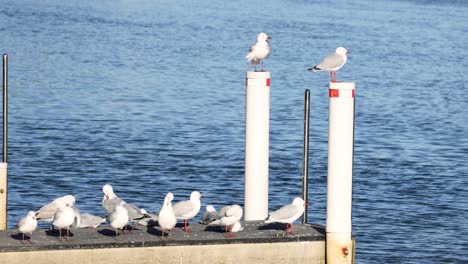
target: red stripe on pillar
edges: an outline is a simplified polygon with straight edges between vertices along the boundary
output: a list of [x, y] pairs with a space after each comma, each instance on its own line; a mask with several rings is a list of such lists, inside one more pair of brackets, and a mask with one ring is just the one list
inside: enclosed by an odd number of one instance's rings
[[266, 81], [266, 86], [270, 86], [270, 78], [267, 78]]
[[352, 90], [352, 98], [355, 98], [355, 90]]
[[329, 97], [339, 97], [339, 90], [337, 89], [329, 89]]

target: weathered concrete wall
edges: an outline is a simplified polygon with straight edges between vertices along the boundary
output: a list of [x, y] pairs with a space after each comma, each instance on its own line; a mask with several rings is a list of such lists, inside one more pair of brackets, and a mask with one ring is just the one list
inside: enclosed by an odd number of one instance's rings
[[177, 263], [189, 264], [196, 263], [231, 263], [235, 264], [244, 263], [280, 263], [284, 264], [293, 263], [306, 263], [321, 264], [325, 263], [325, 241], [307, 241], [303, 242], [269, 243], [243, 244], [203, 245], [181, 246], [144, 247], [126, 248], [112, 248], [84, 249], [14, 252], [0, 252], [0, 263], [10, 264], [14, 264], [18, 263], [23, 264], [31, 263], [38, 264], [59, 264], [63, 263], [70, 264], [98, 264], [102, 263], [111, 264], [127, 264], [132, 263], [137, 264], [162, 263], [166, 264]]

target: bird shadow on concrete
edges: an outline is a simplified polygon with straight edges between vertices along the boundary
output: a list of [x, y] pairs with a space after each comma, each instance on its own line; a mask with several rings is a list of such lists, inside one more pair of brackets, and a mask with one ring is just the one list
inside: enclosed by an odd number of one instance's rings
[[259, 230], [279, 230], [283, 231], [286, 230], [286, 224], [280, 223], [268, 223], [270, 224], [265, 224], [258, 227], [256, 228]]
[[207, 227], [203, 230], [205, 231], [212, 232], [221, 233], [225, 233], [225, 227], [223, 226], [205, 226]]
[[160, 236], [162, 235], [162, 231], [158, 229], [153, 226], [147, 226], [147, 233], [152, 234], [150, 235]]
[[[107, 228], [103, 228], [105, 229], [101, 229], [97, 231], [99, 234], [110, 237], [115, 237], [116, 235], [115, 230], [113, 229]], [[122, 232], [120, 229], [119, 232]]]
[[[45, 233], [48, 236], [53, 236], [58, 238], [60, 235], [60, 233], [58, 229], [53, 230], [49, 229], [50, 230], [46, 230]], [[67, 232], [66, 229], [62, 229], [61, 232], [61, 233], [63, 237], [67, 236]], [[69, 232], [69, 237], [74, 237], [74, 233], [70, 231]]]
[[[184, 228], [184, 223], [183, 222], [181, 223], [177, 223], [175, 227], [180, 228]], [[190, 227], [190, 223], [187, 223], [187, 226]]]
[[[17, 240], [22, 241], [23, 238], [21, 233], [14, 233], [16, 234], [12, 234], [9, 236], [13, 239]], [[31, 236], [29, 236], [25, 234], [25, 238], [26, 240], [31, 238], [29, 237]]]

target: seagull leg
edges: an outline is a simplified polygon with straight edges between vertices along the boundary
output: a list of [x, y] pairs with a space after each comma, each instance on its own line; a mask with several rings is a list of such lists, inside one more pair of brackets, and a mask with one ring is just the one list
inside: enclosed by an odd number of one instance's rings
[[63, 241], [62, 238], [61, 232], [61, 228], [59, 228], [59, 236], [58, 240]]
[[193, 231], [189, 229], [188, 230], [188, 226], [187, 219], [184, 219], [184, 232], [185, 232], [189, 233]]
[[170, 229], [169, 234], [169, 239], [173, 240], [171, 239], [173, 239], [173, 235], [172, 231], [173, 233], [173, 229], [174, 228]]
[[23, 232], [22, 237], [21, 243], [24, 244], [25, 244], [25, 235]]
[[288, 233], [292, 235], [295, 235], [293, 224], [292, 223], [288, 225], [290, 225], [290, 226], [288, 230]]
[[164, 236], [165, 232], [164, 229], [161, 229], [161, 238], [160, 236], [161, 240], [164, 240]]
[[233, 235], [232, 230], [234, 225], [233, 224], [229, 226], [231, 227], [229, 228], [230, 232], [228, 236], [227, 237], [227, 238], [231, 238], [235, 236]]
[[69, 227], [67, 227], [67, 241], [69, 241], [70, 237], [69, 231]]
[[30, 232], [30, 236], [29, 241], [30, 244], [34, 244], [33, 240], [32, 239], [32, 232]]
[[261, 71], [264, 72], [264, 63], [262, 59], [261, 64]]

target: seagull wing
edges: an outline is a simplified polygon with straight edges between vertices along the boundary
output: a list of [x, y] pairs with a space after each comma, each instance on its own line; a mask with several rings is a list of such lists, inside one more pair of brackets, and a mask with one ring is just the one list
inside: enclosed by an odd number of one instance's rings
[[345, 60], [342, 55], [340, 55], [336, 53], [333, 53], [325, 57], [321, 63], [314, 67], [314, 69], [319, 71], [322, 70], [333, 70], [342, 67], [345, 62]]

